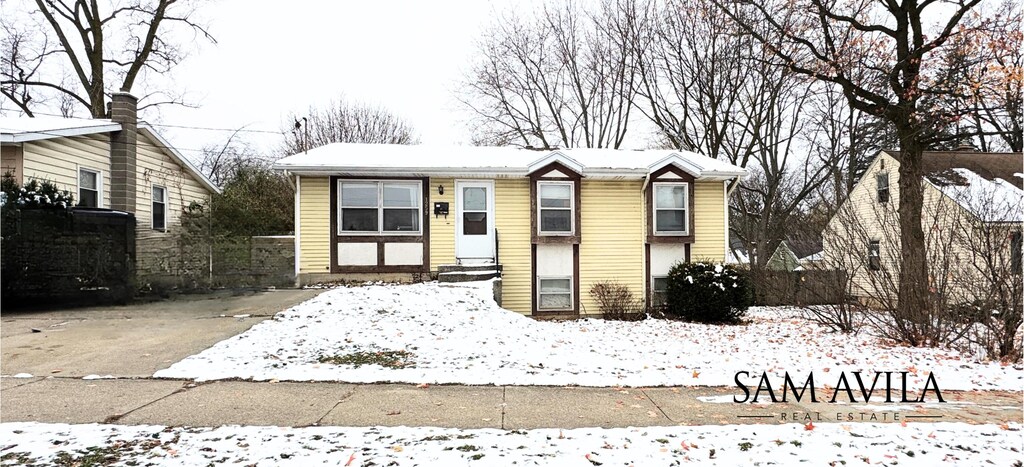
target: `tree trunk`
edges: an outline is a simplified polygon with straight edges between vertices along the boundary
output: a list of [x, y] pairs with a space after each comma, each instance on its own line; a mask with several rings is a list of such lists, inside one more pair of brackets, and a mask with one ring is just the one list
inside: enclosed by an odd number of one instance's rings
[[923, 173], [921, 160], [923, 148], [915, 135], [919, 132], [913, 126], [901, 127], [897, 129], [901, 145], [899, 175], [899, 202], [898, 207], [901, 249], [901, 262], [898, 280], [898, 314], [901, 319], [907, 320], [907, 327], [913, 331], [911, 337], [913, 345], [918, 346], [924, 344], [925, 331], [930, 324], [928, 308], [929, 282], [925, 244], [925, 237], [922, 225], [923, 192], [922, 179]]

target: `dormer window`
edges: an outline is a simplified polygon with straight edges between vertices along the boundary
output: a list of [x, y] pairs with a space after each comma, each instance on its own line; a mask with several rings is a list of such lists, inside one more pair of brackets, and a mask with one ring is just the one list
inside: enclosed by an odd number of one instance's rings
[[575, 208], [573, 204], [574, 196], [574, 182], [550, 182], [540, 181], [538, 185], [538, 205], [539, 235], [573, 235]]
[[655, 235], [688, 235], [689, 229], [688, 207], [689, 183], [653, 183], [654, 197], [653, 202]]

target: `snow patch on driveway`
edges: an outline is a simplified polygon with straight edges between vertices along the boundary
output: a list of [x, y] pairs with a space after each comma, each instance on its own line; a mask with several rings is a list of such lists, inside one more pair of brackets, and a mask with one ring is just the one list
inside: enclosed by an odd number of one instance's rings
[[[837, 383], [840, 372], [908, 371], [908, 386], [920, 390], [930, 372], [935, 374], [941, 390], [1018, 389], [1024, 381], [1024, 370], [995, 363], [977, 362], [953, 350], [899, 347], [864, 333], [856, 335], [835, 334], [781, 309], [753, 309], [749, 326], [715, 326], [663, 320], [628, 322], [591, 319], [559, 322], [537, 321], [499, 307], [492, 300], [490, 282], [451, 285], [434, 283], [337, 288], [323, 293], [210, 348], [156, 373], [156, 377], [207, 380], [236, 378], [253, 380], [375, 382], [488, 385], [672, 386], [683, 385], [734, 386], [736, 371], [750, 371], [749, 385], [755, 386], [762, 371], [775, 380], [787, 372], [801, 384], [812, 370], [819, 388]], [[898, 373], [891, 379], [896, 392], [902, 384]]]

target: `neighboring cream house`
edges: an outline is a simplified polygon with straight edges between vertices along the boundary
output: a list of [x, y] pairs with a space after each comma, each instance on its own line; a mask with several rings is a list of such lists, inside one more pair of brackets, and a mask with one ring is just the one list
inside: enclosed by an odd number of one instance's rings
[[[1011, 280], [1020, 280], [1021, 264], [1021, 228], [1024, 221], [1024, 177], [1024, 160], [1021, 153], [986, 153], [969, 151], [926, 151], [922, 157], [924, 201], [922, 221], [929, 260], [929, 287], [932, 293], [942, 292], [955, 302], [971, 302], [985, 293], [979, 274], [990, 276], [1004, 274]], [[823, 232], [823, 257], [817, 267], [828, 269], [843, 269], [850, 273], [852, 294], [863, 298], [892, 297], [896, 292], [900, 250], [897, 208], [899, 204], [899, 162], [893, 155], [899, 153], [882, 151], [878, 154]]]
[[180, 223], [180, 215], [192, 202], [205, 203], [219, 190], [167, 141], [148, 124], [137, 121], [136, 98], [123, 92], [112, 95], [110, 119], [90, 119], [47, 117], [0, 117], [0, 169], [13, 175], [20, 184], [32, 179], [50, 181], [73, 194], [78, 206], [104, 208], [134, 213], [136, 219], [136, 269], [142, 283], [146, 278], [171, 275], [174, 234]]
[[638, 296], [650, 297], [664, 288], [664, 279], [673, 263], [701, 259], [724, 262], [728, 243], [728, 190], [731, 182], [747, 174], [742, 168], [690, 152], [665, 150], [627, 151], [601, 149], [539, 150], [514, 148], [331, 144], [279, 160], [274, 167], [289, 174], [296, 186], [296, 274], [301, 284], [325, 280], [382, 278], [410, 280], [436, 274], [442, 279], [502, 277], [501, 305], [518, 312], [540, 316], [569, 316], [600, 311], [588, 292], [593, 284], [611, 279], [627, 286]]

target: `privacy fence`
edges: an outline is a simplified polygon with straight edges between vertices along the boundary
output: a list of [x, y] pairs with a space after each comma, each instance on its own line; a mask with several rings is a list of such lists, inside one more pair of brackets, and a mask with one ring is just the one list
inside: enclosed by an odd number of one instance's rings
[[3, 216], [0, 261], [3, 302], [4, 306], [29, 304], [40, 305], [67, 303], [83, 304], [105, 302], [125, 302], [135, 294], [134, 268], [135, 252], [135, 217], [130, 213], [99, 209], [77, 208], [69, 210], [41, 208], [5, 211]]
[[45, 306], [71, 304], [75, 305], [125, 302], [135, 297], [137, 292], [198, 291], [214, 288], [240, 288], [289, 287], [294, 285], [294, 236], [265, 236], [249, 237], [214, 235], [201, 225], [189, 224], [164, 232], [136, 232], [136, 217], [130, 213], [105, 209], [75, 208], [4, 209], [0, 250], [2, 300], [5, 308], [28, 305]]
[[294, 287], [294, 236], [262, 236], [252, 237], [218, 236], [195, 232], [170, 236], [148, 236], [138, 240], [138, 278], [140, 286], [144, 289], [162, 290], [171, 288], [190, 289], [256, 287]]
[[846, 288], [846, 272], [839, 270], [777, 271], [766, 270], [750, 273], [755, 289], [755, 304], [763, 306], [780, 306], [787, 305], [796, 306], [830, 304], [838, 303], [846, 299], [844, 292]]

